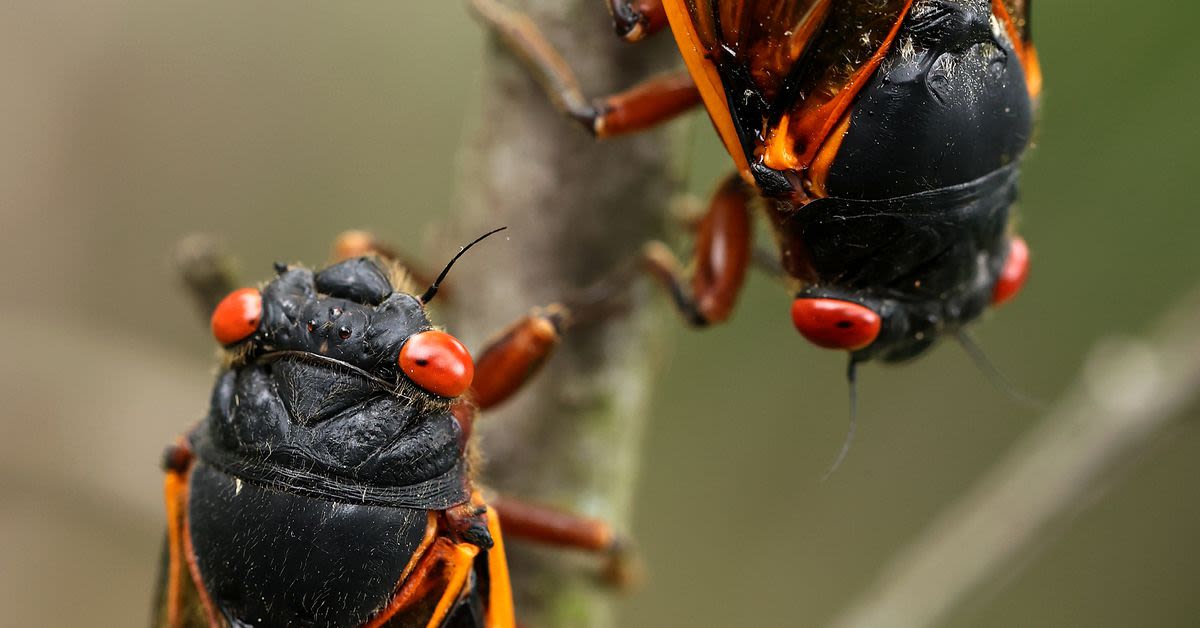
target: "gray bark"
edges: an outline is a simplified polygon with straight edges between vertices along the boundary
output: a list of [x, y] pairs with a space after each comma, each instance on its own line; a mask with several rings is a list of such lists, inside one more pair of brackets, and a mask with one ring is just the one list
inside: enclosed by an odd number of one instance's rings
[[[455, 332], [464, 333], [474, 346], [533, 306], [568, 298], [632, 259], [646, 239], [659, 237], [672, 188], [669, 136], [662, 130], [599, 143], [558, 113], [513, 56], [493, 41], [485, 49], [481, 110], [463, 147], [454, 238], [442, 242], [461, 242], [497, 225], [510, 229], [483, 246], [453, 274]], [[610, 520], [620, 531], [628, 531], [642, 425], [647, 417], [653, 371], [659, 350], [662, 299], [638, 281], [626, 311], [601, 321], [574, 327], [539, 377], [511, 403], [483, 417], [478, 426], [484, 455], [482, 481], [499, 492]], [[587, 94], [599, 96], [627, 87], [678, 59], [668, 35], [632, 47], [615, 38], [601, 0], [511, 0], [510, 6], [527, 11], [576, 71]], [[596, 581], [597, 562], [509, 541], [509, 551], [519, 622], [540, 628], [614, 625], [613, 595]]]

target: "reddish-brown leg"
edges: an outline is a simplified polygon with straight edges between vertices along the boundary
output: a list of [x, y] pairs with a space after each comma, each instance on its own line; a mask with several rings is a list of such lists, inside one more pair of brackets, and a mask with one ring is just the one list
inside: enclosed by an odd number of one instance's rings
[[596, 552], [609, 552], [617, 544], [616, 537], [609, 525], [602, 521], [584, 517], [543, 506], [532, 504], [511, 498], [498, 496], [491, 499], [490, 505], [500, 515], [503, 533], [510, 537], [537, 541], [545, 544]]
[[465, 438], [469, 437], [477, 410], [491, 408], [510, 398], [537, 372], [557, 344], [567, 323], [568, 314], [564, 306], [553, 304], [543, 308], [537, 308], [509, 326], [487, 343], [475, 362], [475, 374], [470, 393], [453, 405], [453, 411], [461, 426]]
[[692, 325], [703, 326], [724, 321], [730, 314], [742, 287], [751, 255], [752, 235], [749, 203], [754, 192], [735, 174], [725, 180], [718, 189], [698, 227], [691, 280], [687, 281], [676, 257], [665, 244], [656, 241], [646, 244], [643, 260], [646, 270], [668, 290], [681, 314]]
[[505, 329], [488, 343], [476, 362], [476, 373], [472, 388], [473, 400], [479, 409], [484, 410], [494, 407], [511, 397], [537, 372], [558, 342], [566, 325], [568, 315], [563, 305], [553, 304], [544, 308], [537, 308]]
[[595, 116], [591, 122], [590, 130], [598, 137], [603, 138], [638, 132], [655, 126], [693, 108], [701, 102], [698, 90], [688, 72], [681, 71], [657, 75], [627, 90], [600, 100], [594, 104]]
[[[494, 31], [501, 41], [517, 54], [557, 108], [598, 137], [608, 137], [640, 131], [670, 119], [701, 103], [699, 93], [686, 70], [653, 77], [630, 89], [607, 98], [591, 101], [585, 97], [571, 68], [530, 19], [526, 15], [505, 6], [497, 0], [472, 0], [472, 6], [481, 19]], [[646, 7], [649, 15], [654, 15], [651, 1], [609, 0], [612, 4], [627, 7]]]
[[499, 517], [501, 530], [505, 536], [558, 547], [581, 550], [601, 555], [606, 559], [605, 579], [619, 586], [627, 586], [637, 579], [636, 562], [633, 557], [629, 544], [616, 534], [608, 523], [601, 520], [582, 516], [508, 497], [495, 496], [489, 500], [489, 505]]
[[[673, 221], [694, 237], [699, 231], [703, 220], [707, 212], [703, 199], [689, 194], [683, 194], [672, 201], [670, 215]], [[756, 269], [767, 274], [770, 278], [783, 282], [787, 281], [787, 275], [782, 266], [777, 249], [773, 247], [773, 245], [764, 245], [760, 244], [753, 247], [750, 262]]]
[[666, 14], [661, 0], [607, 0], [608, 8], [613, 19], [614, 29], [617, 35], [626, 41], [631, 42], [639, 41], [661, 30], [667, 26]]

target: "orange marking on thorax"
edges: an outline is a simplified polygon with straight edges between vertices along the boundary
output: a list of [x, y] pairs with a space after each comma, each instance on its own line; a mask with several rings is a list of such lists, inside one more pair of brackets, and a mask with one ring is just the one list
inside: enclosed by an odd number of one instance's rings
[[785, 113], [776, 126], [768, 131], [763, 151], [763, 163], [774, 170], [798, 170], [801, 166], [800, 161], [794, 152], [794, 145], [789, 134], [790, 116]]

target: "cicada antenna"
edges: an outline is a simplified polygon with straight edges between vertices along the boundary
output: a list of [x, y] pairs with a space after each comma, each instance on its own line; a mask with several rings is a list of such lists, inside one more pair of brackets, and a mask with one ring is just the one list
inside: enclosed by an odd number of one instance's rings
[[847, 456], [854, 440], [857, 424], [857, 368], [858, 362], [852, 355], [848, 363], [846, 375], [848, 387], [849, 407], [849, 424], [841, 447], [834, 461], [821, 477], [822, 481], [827, 480], [840, 466]]
[[475, 245], [494, 234], [507, 229], [507, 226], [501, 226], [482, 235], [460, 249], [456, 255], [449, 261], [441, 272], [427, 290], [421, 295], [420, 300], [422, 304], [427, 304], [435, 297], [438, 292], [440, 285], [445, 278], [452, 267], [465, 253]]
[[992, 385], [1014, 401], [1037, 410], [1042, 410], [1046, 405], [1043, 401], [1030, 396], [1019, 390], [995, 365], [988, 357], [981, 347], [967, 331], [959, 329], [955, 335], [959, 344]]

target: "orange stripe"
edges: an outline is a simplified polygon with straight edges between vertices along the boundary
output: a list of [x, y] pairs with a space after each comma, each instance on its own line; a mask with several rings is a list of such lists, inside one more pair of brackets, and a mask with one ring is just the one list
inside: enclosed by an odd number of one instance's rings
[[682, 57], [697, 86], [713, 124], [740, 172], [747, 181], [753, 181], [748, 162], [734, 125], [726, 97], [725, 89], [714, 64], [708, 60], [695, 26], [685, 5], [686, 0], [663, 0], [663, 6], [673, 34]]
[[414, 552], [412, 557], [402, 572], [397, 584], [397, 589], [401, 586], [415, 569], [426, 552], [436, 539], [438, 530], [437, 519], [437, 514], [433, 511], [427, 512], [427, 523], [425, 536]]
[[780, 126], [770, 131], [770, 135], [785, 134], [790, 138], [802, 137], [806, 139], [804, 152], [799, 158], [791, 157], [778, 164], [763, 159], [766, 165], [774, 169], [784, 169], [788, 163], [797, 164], [797, 170], [809, 166], [826, 138], [848, 108], [861, 89], [881, 64], [909, 13], [913, 0], [907, 0], [900, 13], [901, 18], [896, 21], [891, 30], [874, 54], [851, 78], [847, 85], [842, 88], [834, 98], [818, 106], [812, 111], [803, 115], [795, 129]]
[[488, 519], [488, 527], [494, 543], [493, 547], [488, 552], [488, 558], [490, 585], [490, 592], [485, 624], [486, 628], [516, 628], [511, 585], [505, 553], [500, 519], [495, 510], [489, 507], [487, 515]]
[[1024, 41], [1017, 29], [1016, 23], [1002, 0], [993, 0], [993, 10], [996, 16], [1004, 26], [1025, 72], [1027, 88], [1032, 98], [1036, 99], [1040, 96], [1042, 85], [1042, 76], [1039, 62], [1036, 51], [1032, 43]]
[[1031, 98], [1035, 100], [1039, 98], [1042, 91], [1042, 83], [1043, 81], [1039, 58], [1036, 49], [1031, 42], [1025, 46], [1024, 51], [1026, 81]]
[[164, 482], [164, 489], [167, 523], [168, 549], [167, 600], [167, 625], [174, 628], [180, 625], [183, 568], [182, 543], [182, 505], [186, 496], [186, 483], [181, 473], [167, 472]]
[[[212, 628], [220, 628], [223, 624], [219, 614], [203, 582], [196, 559], [196, 555], [191, 541], [190, 528], [190, 520], [184, 511], [182, 529], [183, 551], [186, 562], [209, 623]], [[184, 498], [182, 503], [186, 504], [187, 489], [185, 485], [182, 493]], [[184, 482], [186, 482], [186, 476], [183, 476]]]
[[812, 197], [819, 198], [828, 196], [825, 186], [829, 170], [836, 156], [842, 142], [850, 126], [851, 115], [845, 114], [836, 128], [826, 140], [817, 154], [809, 171], [809, 181], [810, 187], [808, 191]]

